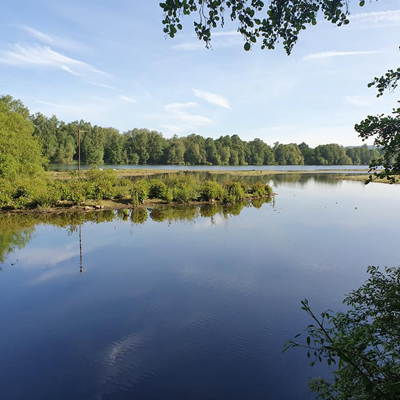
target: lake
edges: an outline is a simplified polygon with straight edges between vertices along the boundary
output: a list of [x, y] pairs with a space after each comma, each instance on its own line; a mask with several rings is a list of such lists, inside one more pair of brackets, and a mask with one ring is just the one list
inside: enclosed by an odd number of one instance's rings
[[92, 400], [125, 399], [314, 399], [315, 395], [308, 393], [307, 381], [314, 376], [329, 376], [329, 367], [320, 365], [310, 368], [304, 350], [294, 349], [282, 354], [284, 342], [301, 331], [311, 322], [299, 304], [306, 297], [317, 313], [327, 309], [342, 310], [343, 295], [365, 282], [367, 265], [399, 265], [400, 186], [343, 181], [326, 174], [314, 175], [297, 174], [262, 178], [272, 184], [277, 196], [273, 201], [233, 207], [212, 206], [166, 207], [134, 210], [128, 217], [113, 211], [52, 215], [0, 215], [0, 399], [57, 399]]
[[[332, 170], [354, 170], [355, 172], [368, 170], [369, 167], [365, 165], [289, 165], [258, 165], [236, 166], [215, 166], [199, 165], [195, 166], [177, 165], [101, 165], [100, 168], [105, 169], [139, 169], [150, 170], [155, 169], [162, 170], [193, 171], [214, 170], [219, 171], [223, 170], [230, 171], [248, 171], [255, 170], [266, 171], [270, 170], [277, 171], [315, 171], [332, 172]], [[49, 170], [58, 172], [76, 170], [78, 169], [77, 164], [49, 164]], [[90, 169], [94, 166], [88, 165], [82, 165], [81, 169]]]

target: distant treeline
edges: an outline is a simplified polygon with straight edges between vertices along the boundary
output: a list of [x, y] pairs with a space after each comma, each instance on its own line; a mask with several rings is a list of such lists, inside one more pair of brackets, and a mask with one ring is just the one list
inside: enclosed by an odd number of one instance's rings
[[41, 142], [44, 156], [52, 163], [70, 164], [77, 160], [78, 154], [78, 129], [82, 130], [81, 141], [81, 157], [82, 163], [95, 165], [104, 164], [161, 165], [171, 164], [176, 165], [338, 165], [368, 165], [370, 161], [380, 157], [378, 150], [370, 148], [366, 145], [360, 147], [346, 148], [337, 144], [321, 145], [315, 148], [310, 148], [306, 143], [296, 144], [284, 144], [276, 143], [271, 147], [259, 138], [251, 141], [243, 141], [238, 135], [222, 136], [217, 139], [207, 138], [194, 134], [184, 137], [175, 136], [169, 139], [163, 137], [161, 133], [144, 129], [133, 129], [121, 134], [117, 129], [94, 126], [84, 121], [67, 123], [58, 120], [55, 116], [48, 118], [42, 114], [38, 113], [30, 117], [35, 127], [34, 132]]

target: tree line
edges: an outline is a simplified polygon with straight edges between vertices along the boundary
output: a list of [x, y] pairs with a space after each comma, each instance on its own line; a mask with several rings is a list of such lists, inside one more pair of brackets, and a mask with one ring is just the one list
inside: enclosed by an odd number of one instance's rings
[[360, 147], [346, 148], [337, 144], [321, 145], [311, 149], [306, 143], [296, 144], [282, 144], [278, 142], [271, 147], [259, 138], [249, 141], [244, 141], [236, 134], [231, 136], [227, 135], [215, 139], [194, 134], [182, 138], [176, 135], [169, 139], [163, 137], [162, 133], [153, 130], [143, 129], [133, 129], [121, 134], [117, 129], [94, 126], [87, 122], [83, 121], [67, 123], [58, 120], [56, 116], [49, 118], [40, 113], [30, 116], [34, 126], [34, 136], [38, 137], [42, 146], [44, 156], [52, 163], [70, 164], [77, 160], [78, 154], [78, 130], [81, 129], [81, 159], [84, 164], [98, 165], [102, 164], [163, 165], [169, 164], [176, 165], [229, 165], [233, 166], [244, 165], [368, 165], [371, 161], [380, 157], [378, 149], [371, 149], [366, 145]]

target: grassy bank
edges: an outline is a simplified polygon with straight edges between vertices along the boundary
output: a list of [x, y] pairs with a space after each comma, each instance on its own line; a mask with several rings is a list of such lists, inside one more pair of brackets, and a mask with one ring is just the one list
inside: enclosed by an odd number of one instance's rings
[[[174, 174], [185, 173], [187, 174], [200, 172], [219, 175], [224, 174], [228, 174], [239, 177], [242, 176], [264, 176], [288, 174], [313, 174], [321, 172], [326, 172], [326, 170], [285, 170], [287, 171], [279, 170], [239, 170], [230, 170], [226, 169], [216, 170], [209, 170], [205, 169], [199, 170], [185, 170], [187, 171], [168, 169], [119, 169], [121, 170], [114, 170], [118, 178], [144, 177], [148, 177], [163, 174]], [[50, 171], [46, 173], [51, 179], [62, 180], [71, 180], [71, 172], [62, 172]], [[333, 173], [344, 172], [353, 172], [355, 171], [368, 173], [368, 169], [363, 170], [347, 169], [333, 169], [328, 171]], [[84, 177], [91, 170], [82, 170], [82, 176]]]
[[[342, 175], [334, 176], [336, 179], [352, 181], [356, 181], [360, 182], [365, 183], [369, 176], [368, 174], [361, 174], [357, 175]], [[394, 183], [390, 181], [386, 178], [380, 179], [382, 178], [377, 178], [371, 181], [371, 183], [379, 183], [392, 184]], [[395, 180], [394, 184], [400, 184], [400, 177], [399, 177]]]

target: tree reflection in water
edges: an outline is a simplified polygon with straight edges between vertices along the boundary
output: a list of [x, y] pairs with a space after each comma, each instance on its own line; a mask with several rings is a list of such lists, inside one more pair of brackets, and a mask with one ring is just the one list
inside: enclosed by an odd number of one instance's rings
[[78, 232], [79, 237], [80, 273], [83, 273], [82, 229], [84, 224], [89, 222], [96, 224], [118, 220], [127, 222], [129, 218], [133, 226], [145, 223], [149, 219], [159, 223], [166, 222], [170, 225], [175, 222], [192, 222], [199, 218], [210, 218], [212, 225], [215, 221], [215, 217], [218, 216], [226, 220], [239, 215], [243, 208], [253, 207], [261, 208], [263, 204], [272, 202], [271, 198], [260, 198], [247, 203], [239, 203], [232, 205], [210, 204], [175, 206], [160, 206], [148, 208], [140, 207], [131, 210], [129, 214], [121, 210], [115, 211], [110, 210], [87, 212], [66, 212], [55, 214], [20, 214], [6, 213], [0, 214], [0, 264], [4, 264], [8, 256], [16, 251], [25, 247], [32, 240], [37, 225], [50, 225], [66, 229], [69, 235]]

